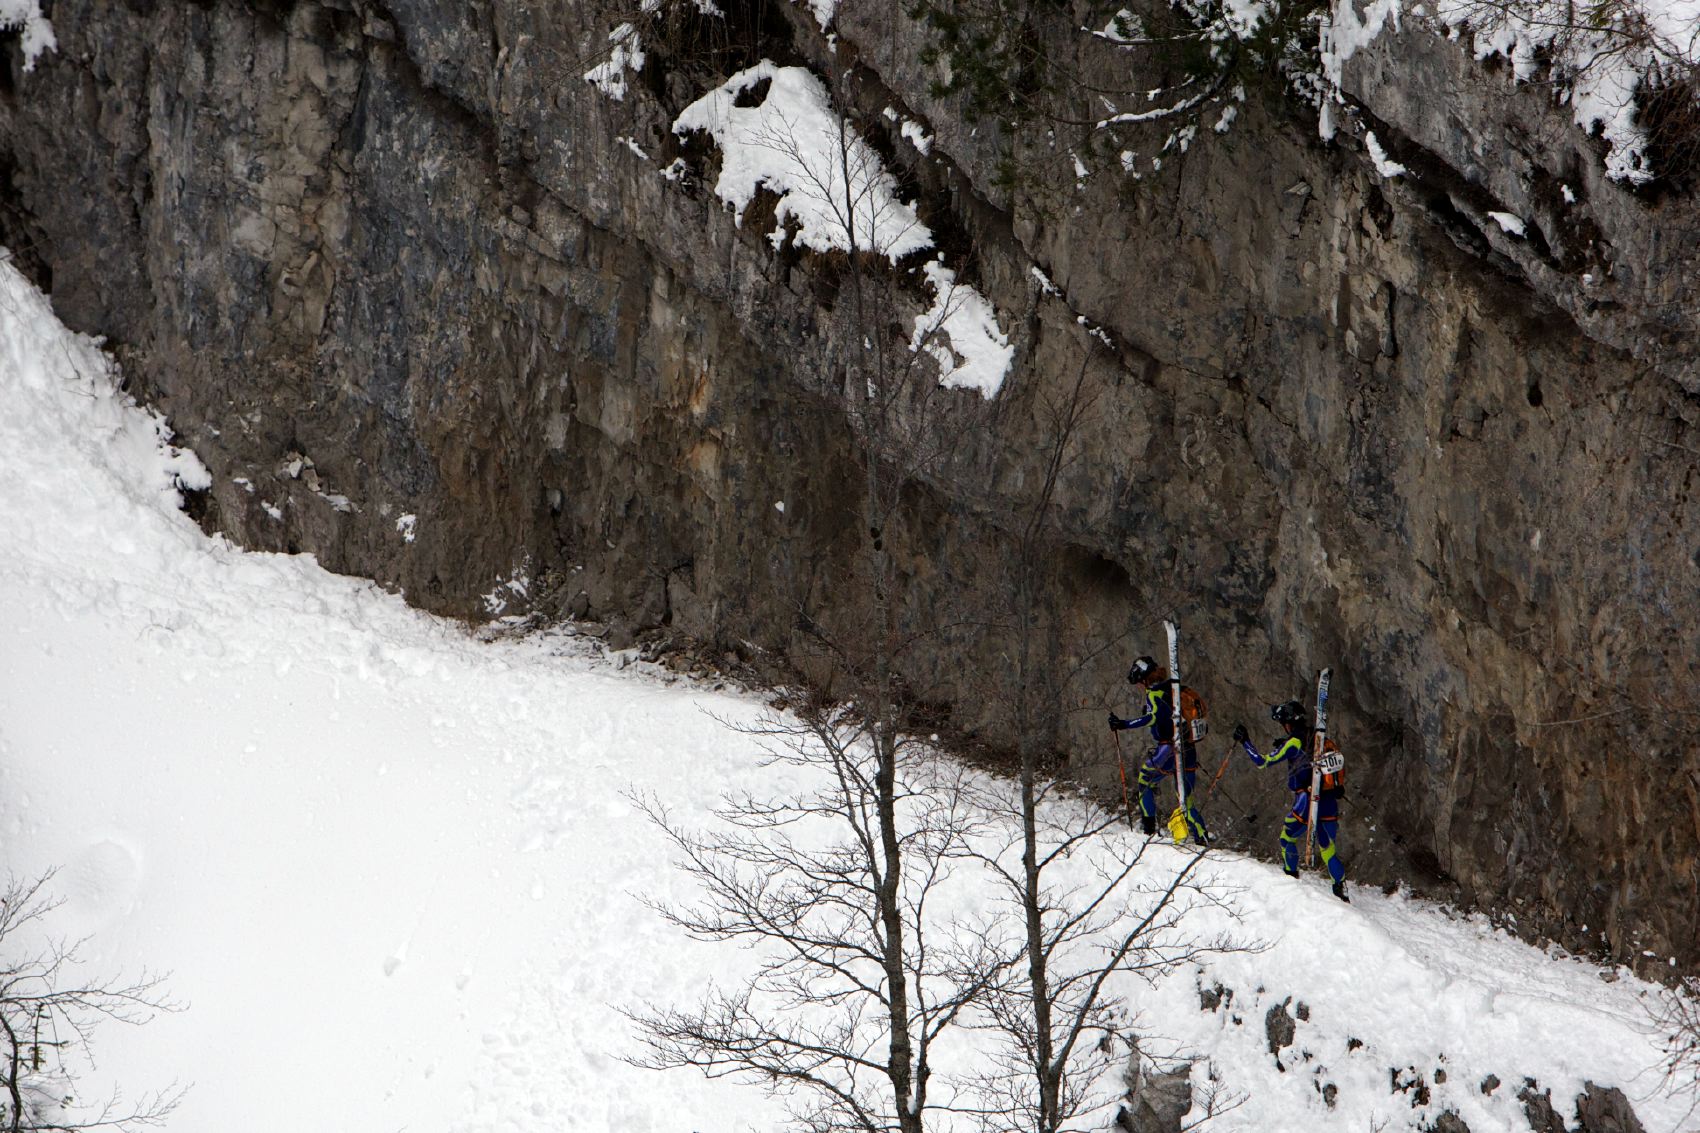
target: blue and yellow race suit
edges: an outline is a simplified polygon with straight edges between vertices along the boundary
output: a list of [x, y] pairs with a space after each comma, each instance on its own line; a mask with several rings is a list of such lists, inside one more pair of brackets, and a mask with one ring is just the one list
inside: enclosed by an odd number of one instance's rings
[[[1289, 762], [1288, 788], [1295, 792], [1294, 806], [1284, 820], [1280, 840], [1285, 872], [1296, 877], [1298, 871], [1299, 843], [1309, 822], [1310, 793], [1312, 776], [1312, 760], [1309, 728], [1300, 735], [1290, 735], [1267, 755], [1260, 754], [1248, 741], [1242, 741], [1242, 747], [1255, 766], [1263, 768]], [[1337, 842], [1340, 790], [1324, 790], [1318, 798], [1316, 845], [1332, 880], [1339, 883], [1344, 877], [1343, 863], [1337, 857]]]
[[[1156, 745], [1148, 754], [1138, 773], [1139, 805], [1141, 817], [1154, 818], [1156, 814], [1154, 788], [1165, 779], [1174, 780], [1174, 730], [1167, 683], [1145, 689], [1145, 712], [1141, 715], [1121, 722], [1121, 727], [1129, 730], [1149, 727]], [[1193, 839], [1200, 844], [1205, 844], [1207, 833], [1198, 808], [1194, 788], [1198, 766], [1196, 747], [1190, 740], [1182, 740], [1182, 774], [1186, 803], [1186, 822]]]

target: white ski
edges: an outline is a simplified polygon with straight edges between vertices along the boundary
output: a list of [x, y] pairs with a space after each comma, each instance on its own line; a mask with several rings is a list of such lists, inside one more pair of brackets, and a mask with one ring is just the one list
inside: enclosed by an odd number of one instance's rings
[[1304, 865], [1308, 868], [1312, 864], [1319, 810], [1319, 799], [1323, 770], [1323, 759], [1327, 728], [1327, 705], [1332, 668], [1324, 668], [1318, 678], [1313, 739], [1312, 766], [1307, 833]]
[[1164, 625], [1167, 636], [1169, 659], [1169, 696], [1171, 709], [1172, 731], [1171, 741], [1179, 806], [1184, 819], [1187, 814], [1187, 802], [1184, 779], [1184, 761], [1182, 747], [1182, 731], [1181, 680], [1178, 657], [1178, 626], [1175, 622], [1165, 621]]

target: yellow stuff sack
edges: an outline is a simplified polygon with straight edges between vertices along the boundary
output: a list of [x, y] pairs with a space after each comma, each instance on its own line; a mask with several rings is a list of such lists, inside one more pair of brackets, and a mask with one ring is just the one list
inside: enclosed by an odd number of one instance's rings
[[1179, 845], [1185, 843], [1190, 833], [1185, 813], [1182, 809], [1178, 808], [1173, 811], [1168, 823], [1168, 829], [1174, 842]]

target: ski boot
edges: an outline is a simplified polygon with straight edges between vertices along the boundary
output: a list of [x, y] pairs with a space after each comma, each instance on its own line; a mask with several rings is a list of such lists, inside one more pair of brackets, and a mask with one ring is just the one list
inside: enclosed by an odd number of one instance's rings
[[1155, 816], [1151, 815], [1141, 815], [1141, 832], [1147, 836], [1154, 836], [1156, 833], [1156, 823]]
[[1344, 880], [1333, 882], [1332, 889], [1333, 895], [1346, 903], [1350, 903], [1350, 899], [1347, 895], [1344, 888]]
[[1298, 870], [1284, 867], [1283, 868], [1282, 872], [1287, 876], [1294, 879], [1299, 879], [1300, 875]]

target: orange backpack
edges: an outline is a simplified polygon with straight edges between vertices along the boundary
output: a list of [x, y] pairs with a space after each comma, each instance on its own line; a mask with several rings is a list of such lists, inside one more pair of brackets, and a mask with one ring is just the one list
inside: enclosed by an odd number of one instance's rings
[[1188, 686], [1182, 685], [1180, 703], [1182, 720], [1189, 724], [1189, 737], [1194, 742], [1201, 741], [1206, 734], [1208, 709], [1201, 696]]
[[1331, 795], [1337, 797], [1343, 793], [1345, 782], [1343, 753], [1332, 738], [1324, 740], [1323, 753], [1318, 762], [1321, 772], [1321, 795]]

